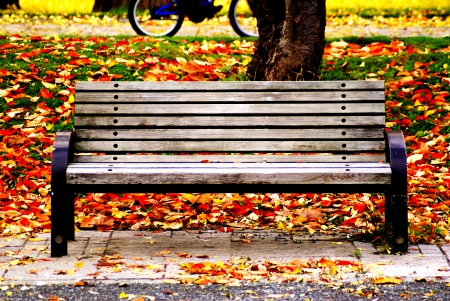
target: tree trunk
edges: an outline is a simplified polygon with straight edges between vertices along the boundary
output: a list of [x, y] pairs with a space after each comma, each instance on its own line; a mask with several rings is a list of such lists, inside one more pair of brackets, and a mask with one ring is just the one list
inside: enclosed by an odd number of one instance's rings
[[325, 0], [248, 0], [251, 9], [258, 22], [259, 42], [253, 58], [248, 68], [247, 75], [252, 80], [275, 81], [291, 81], [318, 80], [318, 72], [323, 53], [325, 41], [325, 31], [326, 19]]

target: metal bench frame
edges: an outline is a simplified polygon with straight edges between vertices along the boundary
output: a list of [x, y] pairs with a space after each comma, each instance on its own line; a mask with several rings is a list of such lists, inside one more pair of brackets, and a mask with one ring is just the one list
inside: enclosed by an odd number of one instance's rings
[[[52, 159], [52, 208], [51, 257], [67, 255], [67, 242], [74, 239], [74, 195], [80, 192], [324, 192], [330, 193], [384, 192], [386, 197], [385, 214], [386, 225], [392, 226], [392, 241], [395, 252], [405, 252], [408, 247], [406, 150], [402, 131], [384, 130], [384, 81], [332, 81], [328, 82], [206, 82], [202, 83], [78, 82], [76, 87], [75, 130], [57, 132]], [[200, 155], [140, 155], [146, 152], [201, 153]], [[320, 117], [320, 124], [311, 123]], [[283, 155], [278, 153], [289, 153], [294, 155]], [[308, 135], [302, 138], [298, 133]]]

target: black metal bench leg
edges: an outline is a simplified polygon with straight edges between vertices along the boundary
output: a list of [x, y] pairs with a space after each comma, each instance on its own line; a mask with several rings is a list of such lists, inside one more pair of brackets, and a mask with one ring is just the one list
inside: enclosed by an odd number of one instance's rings
[[392, 230], [393, 252], [406, 252], [408, 249], [408, 230], [407, 207], [407, 201], [406, 190], [404, 193], [397, 191], [392, 193], [392, 207], [393, 219], [391, 223], [392, 225]]
[[385, 210], [386, 218], [386, 224], [392, 225], [392, 232], [393, 252], [406, 252], [408, 248], [408, 233], [407, 202], [407, 173], [406, 152], [406, 148], [403, 135], [401, 131], [386, 131], [386, 136], [388, 144], [387, 158], [391, 164], [392, 171], [391, 182], [391, 188], [386, 194], [386, 206]]
[[51, 208], [52, 212], [51, 225], [51, 257], [57, 257], [67, 255], [67, 249], [68, 235], [66, 227], [68, 218], [64, 206], [67, 202], [66, 196], [58, 189], [53, 189], [52, 194]]
[[52, 176], [51, 213], [51, 257], [57, 257], [67, 255], [67, 241], [74, 238], [74, 198], [72, 193], [67, 186], [66, 181], [66, 173], [69, 160], [73, 154], [71, 150], [72, 131], [63, 131], [57, 133], [54, 144], [54, 150], [52, 154]]
[[67, 215], [65, 230], [66, 228], [67, 239], [70, 240], [75, 240], [75, 197], [74, 193], [70, 192], [69, 191], [66, 195], [65, 200], [65, 205], [67, 206], [66, 217]]
[[[392, 227], [392, 223], [394, 218], [393, 216], [392, 199], [392, 190], [391, 192], [390, 190], [385, 192], [385, 223], [386, 227]], [[385, 230], [392, 230], [392, 228], [388, 229]]]

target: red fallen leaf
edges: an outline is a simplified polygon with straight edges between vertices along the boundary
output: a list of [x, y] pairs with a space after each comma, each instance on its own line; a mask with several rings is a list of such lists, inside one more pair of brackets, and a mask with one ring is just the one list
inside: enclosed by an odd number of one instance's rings
[[233, 230], [231, 228], [227, 227], [223, 227], [219, 229], [219, 232], [225, 232], [223, 233], [233, 232]]
[[77, 58], [81, 57], [80, 56], [80, 54], [79, 54], [72, 50], [72, 51], [69, 52], [66, 56]]
[[54, 98], [53, 94], [45, 88], [43, 88], [40, 92], [41, 97], [43, 97], [45, 99], [50, 99]]
[[338, 260], [337, 262], [336, 260], [336, 265], [339, 266], [349, 266], [347, 265], [355, 266], [359, 266], [360, 264], [355, 262], [343, 260]]
[[174, 292], [167, 290], [163, 290], [163, 293], [167, 295], [171, 295], [175, 293]]
[[0, 49], [8, 49], [17, 48], [18, 46], [18, 44], [6, 43], [1, 45], [0, 44]]
[[76, 59], [72, 60], [66, 64], [73, 65], [91, 65], [92, 63], [89, 59], [85, 58], [81, 58], [83, 59]]
[[40, 36], [32, 36], [28, 39], [30, 39], [30, 41], [34, 42], [38, 42], [43, 40], [44, 39]]
[[443, 158], [446, 154], [444, 153], [431, 153], [432, 158], [439, 159]]

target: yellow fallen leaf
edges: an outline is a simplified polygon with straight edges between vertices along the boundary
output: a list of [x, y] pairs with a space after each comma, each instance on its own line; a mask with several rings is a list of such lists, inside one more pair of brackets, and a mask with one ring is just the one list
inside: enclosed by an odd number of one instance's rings
[[18, 263], [20, 263], [20, 260], [16, 259], [17, 260], [13, 260], [8, 263], [13, 266], [20, 264]]
[[435, 113], [437, 111], [435, 110], [427, 110], [424, 115], [426, 116], [424, 117], [427, 117]]
[[278, 224], [278, 225], [277, 229], [280, 230], [284, 229], [285, 228], [282, 222], [280, 221]]
[[44, 87], [48, 89], [53, 89], [57, 86], [54, 84], [53, 84], [42, 81], [43, 82], [41, 82]]
[[128, 298], [128, 296], [125, 292], [121, 292], [119, 296], [120, 299], [124, 299]]
[[85, 265], [84, 264], [83, 262], [75, 262], [75, 264], [74, 264], [76, 268], [81, 268]]
[[400, 284], [403, 280], [403, 278], [399, 277], [381, 277], [377, 278], [374, 278], [372, 281], [373, 284]]
[[338, 48], [346, 48], [348, 45], [348, 43], [344, 41], [340, 40], [342, 41], [337, 42], [333, 42], [329, 45], [331, 45], [331, 47]]
[[250, 58], [246, 58], [242, 63], [243, 66], [247, 66], [251, 61], [251, 59]]

